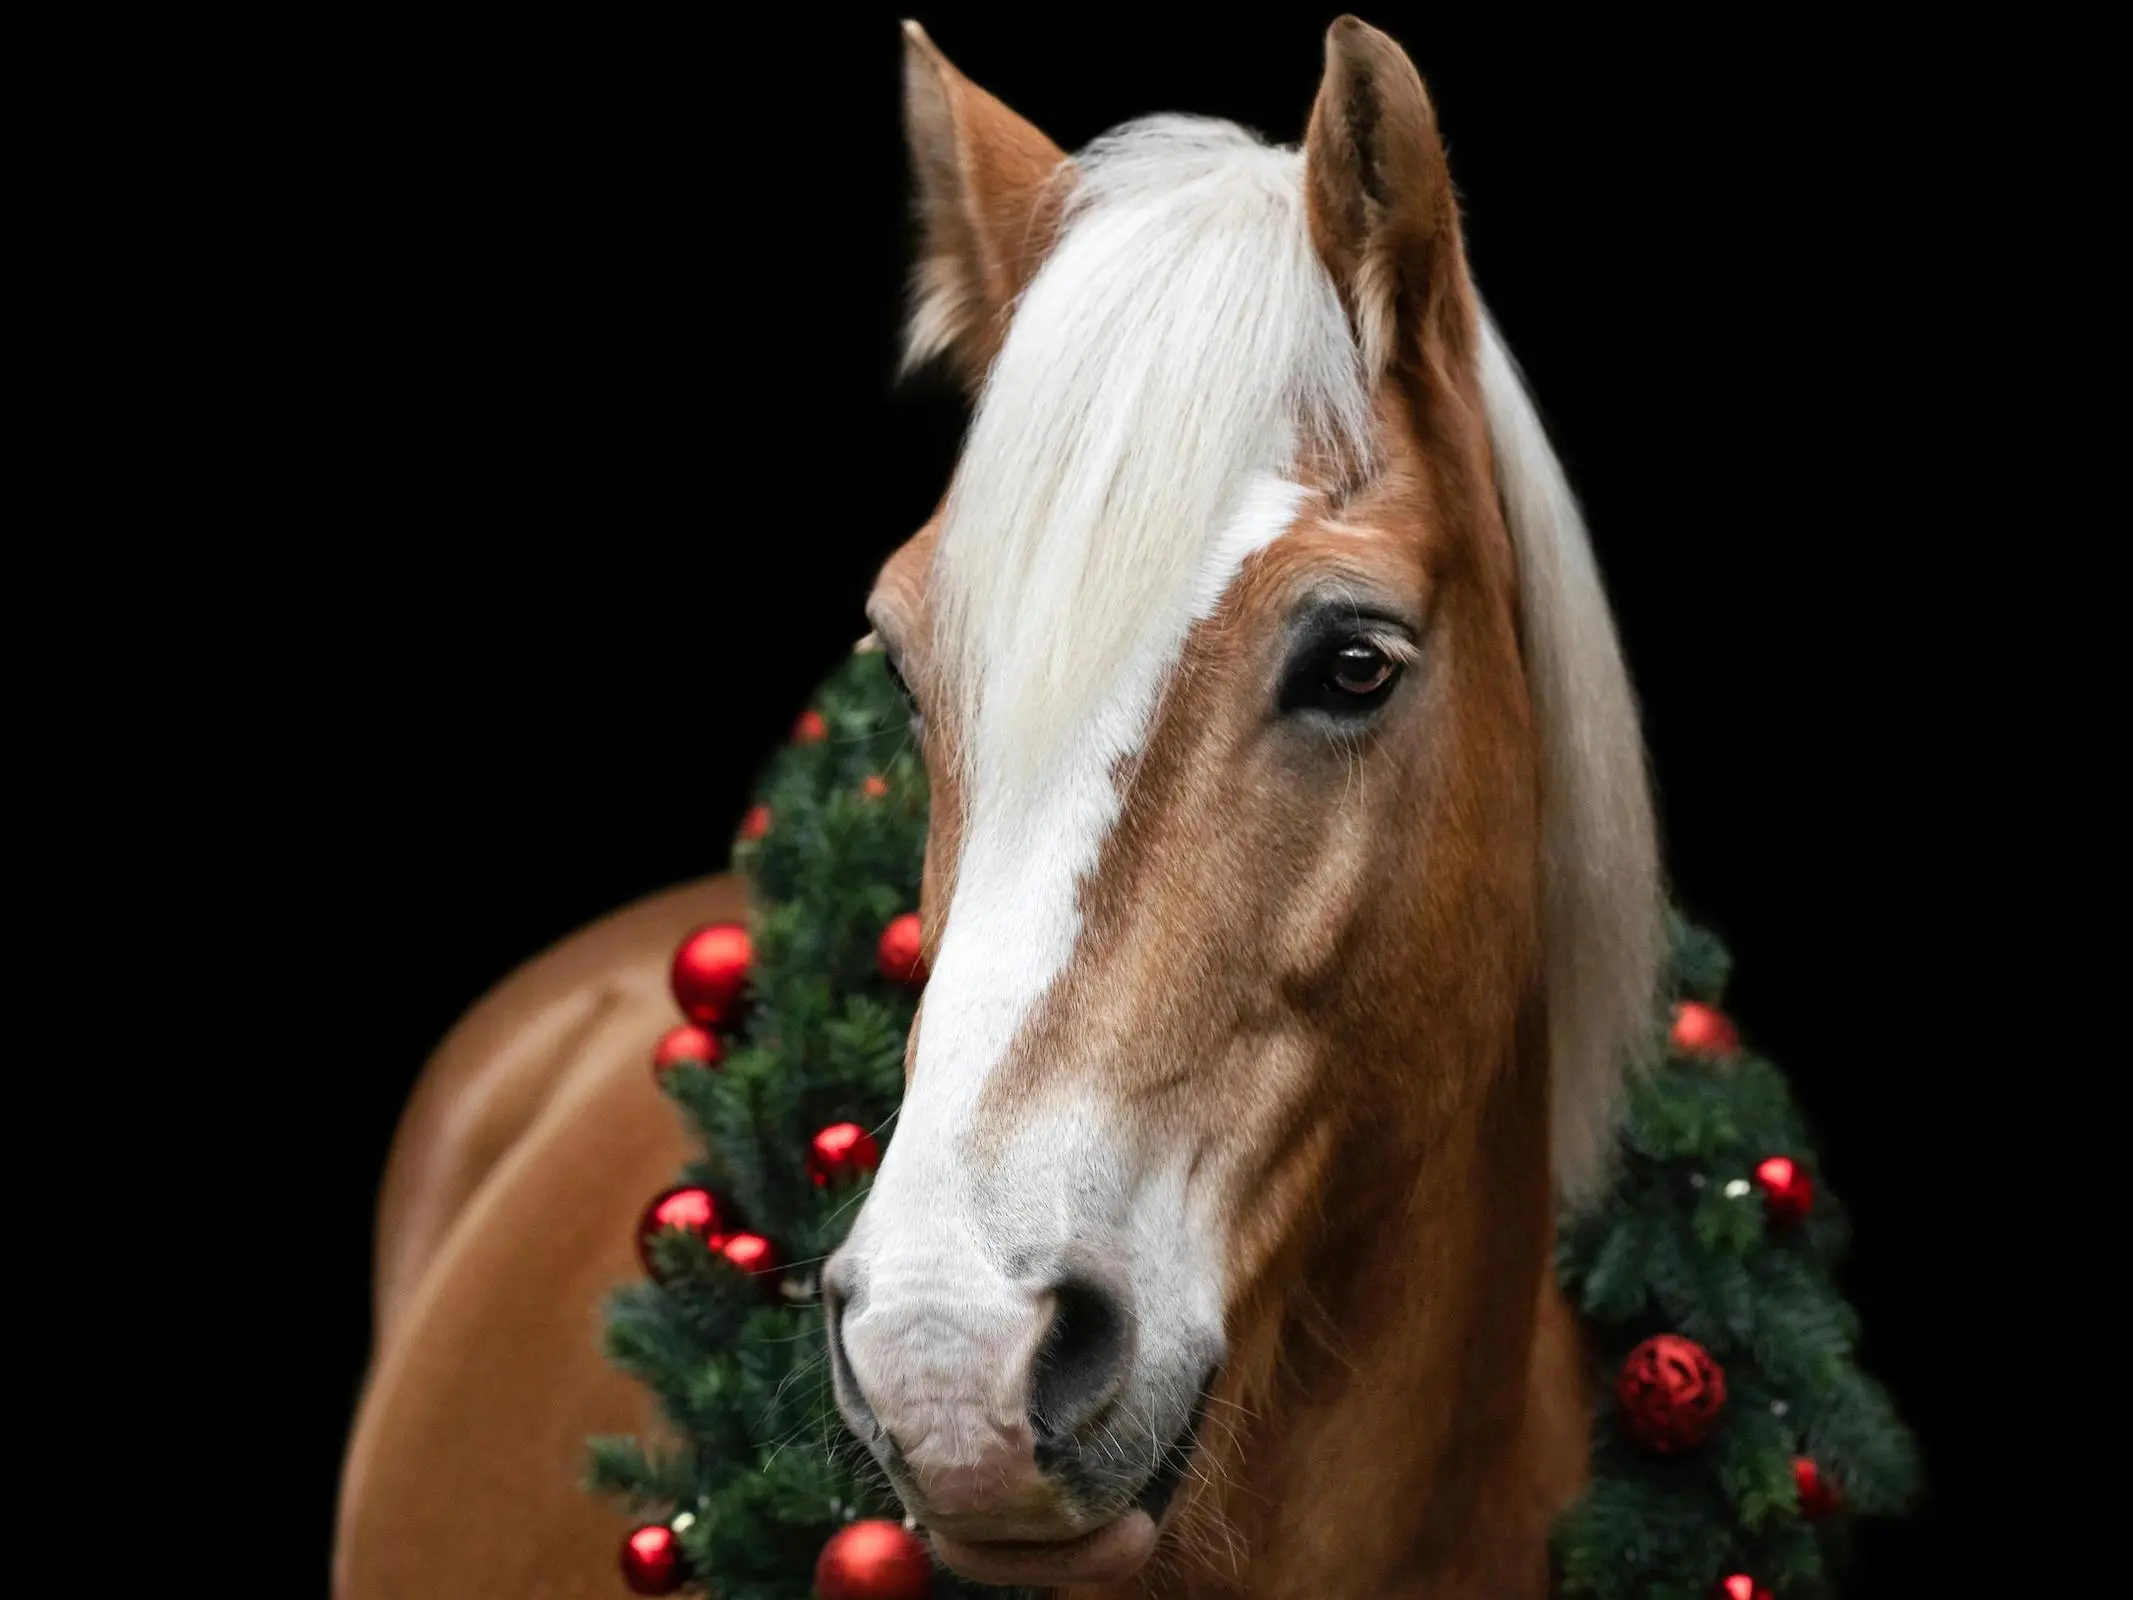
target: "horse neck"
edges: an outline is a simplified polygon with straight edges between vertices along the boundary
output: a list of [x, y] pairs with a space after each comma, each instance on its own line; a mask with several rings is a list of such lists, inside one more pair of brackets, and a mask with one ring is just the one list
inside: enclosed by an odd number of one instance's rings
[[[1358, 1128], [1334, 1139], [1324, 1202], [1291, 1248], [1287, 1274], [1273, 1274], [1238, 1320], [1230, 1373], [1210, 1411], [1213, 1471], [1179, 1524], [1179, 1554], [1149, 1587], [1162, 1594], [1345, 1597], [1546, 1595], [1546, 1527], [1583, 1478], [1587, 1439], [1575, 1326], [1553, 1285], [1553, 1195], [1547, 1161], [1548, 1089], [1545, 1031], [1535, 1002], [1512, 1039], [1492, 1044], [1497, 1070], [1472, 1062], [1484, 1085], [1425, 1149], [1398, 1149], [1381, 1127]], [[1381, 1064], [1409, 1074], [1446, 1070], [1441, 1058]]]

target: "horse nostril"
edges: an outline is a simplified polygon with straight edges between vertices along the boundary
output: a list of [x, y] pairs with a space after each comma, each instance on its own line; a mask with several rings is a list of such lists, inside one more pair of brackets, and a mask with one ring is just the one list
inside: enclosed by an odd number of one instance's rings
[[847, 1305], [847, 1296], [826, 1286], [823, 1299], [831, 1368], [836, 1385], [848, 1398], [853, 1409], [878, 1431], [880, 1426], [853, 1372], [844, 1339], [844, 1316]]
[[1119, 1296], [1085, 1279], [1072, 1279], [1054, 1286], [1054, 1316], [1037, 1354], [1031, 1378], [1029, 1408], [1039, 1466], [1049, 1466], [1078, 1429], [1100, 1411], [1122, 1383], [1131, 1354], [1131, 1314]]

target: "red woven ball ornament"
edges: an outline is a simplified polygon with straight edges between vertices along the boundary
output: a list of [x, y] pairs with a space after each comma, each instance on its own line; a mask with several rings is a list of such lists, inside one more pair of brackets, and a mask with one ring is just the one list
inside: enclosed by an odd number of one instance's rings
[[1663, 1334], [1645, 1340], [1632, 1350], [1620, 1369], [1616, 1392], [1627, 1432], [1641, 1445], [1659, 1454], [1669, 1455], [1697, 1447], [1709, 1436], [1725, 1406], [1726, 1392], [1723, 1370], [1700, 1344], [1678, 1335]]
[[796, 721], [791, 736], [793, 743], [805, 745], [819, 742], [827, 736], [826, 722], [818, 711], [810, 709], [803, 712]]
[[707, 1249], [718, 1250], [724, 1241], [719, 1204], [711, 1192], [698, 1186], [684, 1185], [668, 1189], [653, 1199], [641, 1214], [636, 1235], [638, 1256], [648, 1276], [659, 1277], [652, 1251], [652, 1241], [665, 1229], [678, 1228], [703, 1238]]
[[894, 1521], [874, 1519], [852, 1522], [832, 1536], [820, 1551], [814, 1581], [820, 1600], [925, 1600], [931, 1585], [931, 1557], [923, 1540]]
[[1728, 1059], [1739, 1052], [1740, 1042], [1736, 1028], [1730, 1019], [1715, 1007], [1691, 1000], [1677, 1004], [1669, 1036], [1671, 1047], [1679, 1054], [1713, 1060]]
[[877, 951], [878, 967], [884, 976], [913, 988], [923, 987], [927, 974], [923, 958], [921, 922], [916, 913], [905, 913], [892, 920], [881, 935]]
[[738, 831], [739, 838], [745, 841], [756, 841], [766, 836], [771, 827], [771, 812], [767, 805], [759, 803], [751, 807], [745, 814]]
[[688, 1578], [679, 1540], [670, 1527], [660, 1524], [647, 1524], [634, 1529], [623, 1541], [620, 1551], [620, 1568], [625, 1582], [631, 1591], [640, 1595], [656, 1596], [672, 1594], [681, 1588]]
[[877, 1169], [880, 1161], [880, 1149], [877, 1141], [859, 1123], [843, 1122], [826, 1127], [813, 1137], [807, 1159], [807, 1169], [817, 1187], [846, 1182]]
[[1732, 1574], [1723, 1579], [1716, 1593], [1725, 1600], [1772, 1600], [1772, 1592], [1748, 1574]]
[[721, 1027], [736, 1020], [743, 1006], [753, 953], [747, 927], [734, 921], [702, 926], [686, 937], [676, 951], [670, 973], [671, 988], [680, 1010], [692, 1021], [704, 1027]]
[[1798, 1505], [1802, 1517], [1809, 1521], [1818, 1521], [1834, 1513], [1839, 1504], [1839, 1497], [1833, 1483], [1823, 1477], [1814, 1461], [1805, 1455], [1795, 1457], [1793, 1462]]
[[718, 1067], [723, 1059], [723, 1048], [715, 1035], [693, 1024], [681, 1024], [669, 1029], [660, 1039], [652, 1056], [655, 1079], [685, 1062], [707, 1067]]
[[1807, 1172], [1789, 1157], [1773, 1156], [1762, 1161], [1755, 1169], [1755, 1177], [1764, 1194], [1766, 1213], [1776, 1222], [1797, 1223], [1810, 1213], [1813, 1201], [1813, 1183]]

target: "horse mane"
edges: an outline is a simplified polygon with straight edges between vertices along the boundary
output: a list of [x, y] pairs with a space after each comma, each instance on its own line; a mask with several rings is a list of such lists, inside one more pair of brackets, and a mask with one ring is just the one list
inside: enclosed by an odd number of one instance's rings
[[[1071, 184], [1056, 245], [1022, 294], [985, 380], [943, 512], [933, 571], [935, 646], [964, 698], [960, 757], [971, 785], [1029, 794], [1068, 739], [1112, 739], [1127, 756], [1189, 626], [1220, 598], [1204, 592], [1225, 548], [1266, 531], [1269, 495], [1309, 457], [1365, 472], [1375, 457], [1370, 378], [1333, 281], [1309, 240], [1300, 150], [1270, 146], [1227, 121], [1164, 115], [1124, 124], [1078, 152], [1056, 179]], [[1522, 638], [1541, 751], [1545, 994], [1551, 1046], [1552, 1170], [1566, 1199], [1587, 1196], [1604, 1171], [1623, 1068], [1641, 1055], [1654, 989], [1661, 926], [1656, 841], [1635, 702], [1582, 518], [1516, 367], [1485, 309], [1480, 377], [1499, 490], [1519, 566]], [[906, 339], [908, 362], [937, 349], [962, 315], [937, 275], [920, 274]]]
[[1541, 796], [1544, 991], [1549, 1023], [1552, 1169], [1560, 1196], [1572, 1203], [1590, 1198], [1603, 1180], [1613, 1148], [1614, 1114], [1625, 1074], [1647, 1059], [1664, 924], [1658, 850], [1638, 710], [1583, 517], [1517, 366], [1492, 317], [1483, 306], [1479, 376], [1498, 489], [1518, 565], [1524, 659], [1539, 740]]

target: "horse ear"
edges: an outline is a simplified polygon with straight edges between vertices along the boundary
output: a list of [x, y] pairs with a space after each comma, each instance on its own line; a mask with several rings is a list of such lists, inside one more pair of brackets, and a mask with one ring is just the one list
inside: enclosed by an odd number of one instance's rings
[[1471, 370], [1477, 318], [1461, 242], [1456, 197], [1432, 106], [1417, 70], [1397, 42], [1352, 16], [1341, 16], [1326, 34], [1324, 73], [1305, 139], [1306, 194], [1313, 242], [1339, 288], [1374, 376], [1398, 368], [1446, 371]]
[[920, 240], [903, 362], [906, 371], [944, 356], [974, 388], [997, 353], [1012, 303], [1036, 272], [1056, 237], [1062, 206], [1076, 175], [1069, 157], [1038, 129], [959, 73], [914, 21], [905, 21], [904, 115], [915, 176]]

